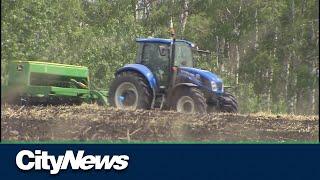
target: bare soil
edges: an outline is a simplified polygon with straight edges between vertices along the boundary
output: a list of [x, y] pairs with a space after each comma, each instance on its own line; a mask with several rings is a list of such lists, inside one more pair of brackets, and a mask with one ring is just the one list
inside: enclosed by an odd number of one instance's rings
[[154, 110], [146, 111], [147, 110], [126, 111], [92, 105], [70, 106], [51, 106], [43, 107], [39, 106], [27, 107], [2, 105], [1, 110], [1, 139], [7, 141], [62, 141], [66, 140], [85, 141], [119, 141], [158, 142], [191, 142], [212, 142], [216, 141], [229, 142], [265, 141], [278, 142], [299, 142], [304, 141], [311, 142], [318, 141], [319, 135], [319, 116], [301, 116], [257, 114], [246, 115], [236, 114], [208, 114], [204, 115], [198, 114], [188, 115], [175, 112]]

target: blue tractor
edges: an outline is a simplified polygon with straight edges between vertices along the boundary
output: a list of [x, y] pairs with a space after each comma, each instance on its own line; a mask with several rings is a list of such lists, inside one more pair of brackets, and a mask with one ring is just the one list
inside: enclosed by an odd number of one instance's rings
[[196, 49], [194, 44], [186, 40], [155, 38], [137, 38], [138, 47], [137, 56], [135, 64], [128, 64], [116, 71], [115, 78], [111, 84], [108, 97], [108, 102], [114, 107], [122, 109], [152, 109], [157, 108], [170, 110], [174, 110], [185, 113], [197, 113], [225, 112], [236, 113], [238, 108], [236, 99], [232, 94], [225, 92], [222, 79], [215, 74], [206, 70], [198, 69], [194, 67], [193, 53]]

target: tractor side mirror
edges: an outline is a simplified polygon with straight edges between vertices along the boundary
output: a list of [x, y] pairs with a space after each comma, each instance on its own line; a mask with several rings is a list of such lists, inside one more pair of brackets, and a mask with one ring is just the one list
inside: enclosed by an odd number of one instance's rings
[[159, 46], [159, 51], [161, 56], [167, 56], [168, 52], [169, 49], [165, 46]]

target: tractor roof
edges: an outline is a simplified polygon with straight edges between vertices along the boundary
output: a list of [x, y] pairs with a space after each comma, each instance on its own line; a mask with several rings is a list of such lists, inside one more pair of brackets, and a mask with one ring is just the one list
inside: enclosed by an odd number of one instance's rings
[[[137, 37], [136, 42], [140, 42], [147, 43], [147, 42], [152, 43], [159, 43], [170, 44], [172, 43], [172, 39], [156, 38], [138, 38]], [[193, 47], [195, 46], [192, 42], [184, 40], [177, 39], [176, 42], [184, 42], [188, 44], [189, 46]]]

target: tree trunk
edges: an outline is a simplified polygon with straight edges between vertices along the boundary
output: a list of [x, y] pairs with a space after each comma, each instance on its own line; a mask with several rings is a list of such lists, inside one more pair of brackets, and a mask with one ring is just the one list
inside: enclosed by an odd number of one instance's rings
[[291, 9], [291, 13], [293, 14], [291, 14], [292, 18], [292, 24], [294, 22], [295, 18], [295, 2], [294, 1], [296, 0], [292, 0], [292, 2], [291, 7], [292, 5]]
[[291, 53], [289, 53], [289, 57], [287, 57], [285, 62], [286, 72], [286, 76], [285, 80], [286, 78], [285, 87], [285, 101], [287, 106], [286, 110], [287, 108], [287, 113], [292, 113], [293, 111], [291, 104], [291, 98], [289, 96], [290, 78], [289, 80], [290, 76], [290, 65], [291, 57]]
[[221, 72], [224, 73], [225, 69], [224, 64], [226, 63], [222, 61], [224, 61], [224, 58], [223, 58], [225, 55], [225, 47], [226, 41], [225, 43], [225, 39], [223, 36], [221, 43], [220, 47], [221, 47], [220, 53], [221, 51], [222, 53], [221, 52], [222, 56], [221, 67]]
[[[290, 104], [291, 112], [293, 113], [297, 113], [297, 109], [298, 95], [297, 82], [297, 78], [295, 74], [294, 76], [293, 85], [291, 86], [295, 88], [290, 88], [291, 94], [293, 95], [290, 99]], [[295, 5], [294, 0], [292, 0], [291, 7], [291, 20], [292, 26], [290, 27], [294, 28], [291, 30], [294, 30], [295, 12]], [[295, 61], [296, 53], [295, 55], [295, 50], [293, 50], [291, 55], [292, 55], [290, 59], [291, 59], [292, 63], [291, 70], [291, 72], [294, 72], [294, 64], [296, 63], [292, 61]], [[295, 42], [295, 36], [292, 37], [292, 42]], [[290, 75], [293, 76], [293, 73]]]
[[255, 36], [254, 49], [257, 50], [259, 43], [258, 45], [259, 36], [259, 32], [258, 19], [257, 15], [258, 17], [258, 11], [256, 7], [255, 14]]
[[311, 96], [312, 100], [312, 109], [311, 113], [314, 114], [316, 113], [316, 108], [315, 110], [316, 106], [316, 88], [313, 88], [312, 93], [312, 98]]
[[268, 88], [267, 103], [267, 111], [270, 112], [271, 112], [271, 102], [272, 104], [271, 99], [271, 92], [273, 80], [273, 70], [270, 66], [270, 68], [268, 73], [269, 81], [270, 84]]
[[220, 52], [219, 48], [220, 50], [219, 42], [220, 44], [219, 40], [219, 36], [216, 36], [216, 55], [217, 67], [219, 71], [219, 75], [220, 73], [220, 66], [219, 68], [220, 65], [219, 60]]
[[315, 108], [314, 113], [319, 115], [319, 82], [318, 80], [314, 95], [315, 103]]
[[186, 25], [189, 12], [188, 13], [189, 9], [189, 0], [183, 0], [183, 3], [182, 12], [180, 16], [181, 32], [182, 37], [183, 37], [185, 29], [185, 27]]
[[[231, 47], [230, 49], [230, 44], [228, 41], [226, 44], [227, 53], [228, 65], [230, 65], [231, 60], [230, 51]], [[228, 76], [230, 76], [230, 71], [231, 73], [229, 66], [228, 67], [228, 71], [227, 72]]]
[[236, 71], [235, 69], [236, 77], [236, 84], [238, 87], [239, 81], [239, 73], [240, 59], [239, 45], [237, 43], [236, 46]]
[[296, 91], [296, 98], [297, 96], [296, 101], [296, 113], [300, 115], [301, 113], [302, 115], [303, 109], [302, 111], [303, 103], [302, 92], [300, 89]]
[[[235, 72], [236, 80], [236, 84], [238, 87], [239, 81], [239, 74], [240, 58], [239, 44], [240, 38], [240, 22], [236, 22], [235, 25], [235, 31], [238, 37], [239, 41], [238, 42], [237, 41], [235, 46], [236, 50], [236, 63]], [[242, 5], [243, 1], [241, 0], [240, 3], [239, 9], [238, 11], [238, 15], [240, 16], [242, 8]]]

